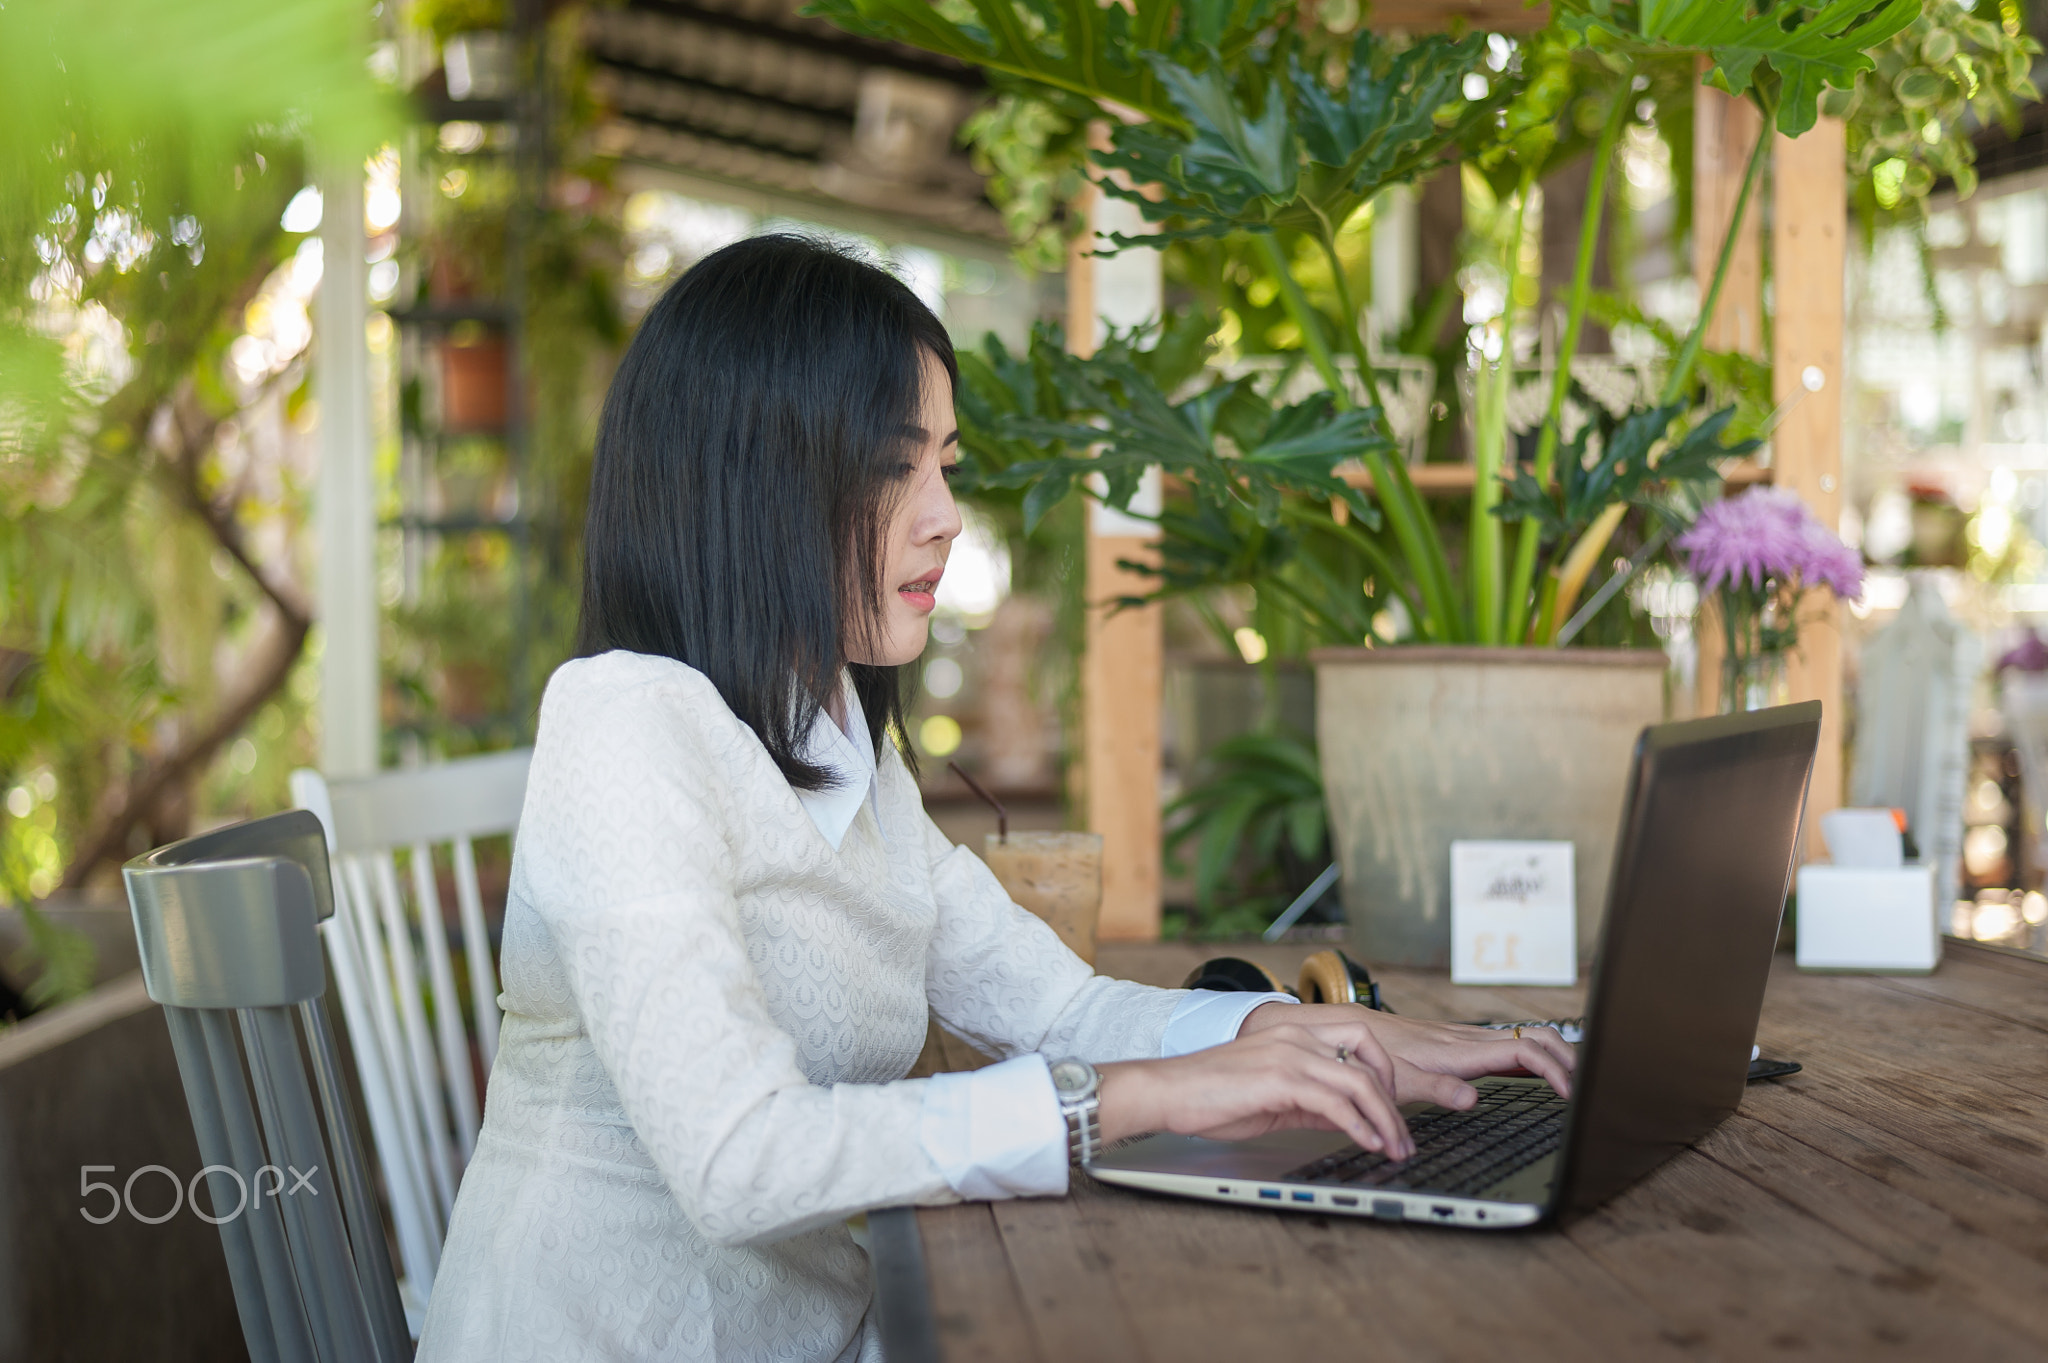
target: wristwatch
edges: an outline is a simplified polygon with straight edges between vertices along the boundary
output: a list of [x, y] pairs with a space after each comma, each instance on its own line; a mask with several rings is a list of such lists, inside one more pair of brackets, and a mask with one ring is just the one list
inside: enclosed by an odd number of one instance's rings
[[1070, 1058], [1055, 1062], [1050, 1067], [1051, 1076], [1068, 1132], [1068, 1145], [1071, 1164], [1082, 1165], [1091, 1164], [1100, 1148], [1099, 1109], [1099, 1074], [1092, 1065], [1082, 1060]]

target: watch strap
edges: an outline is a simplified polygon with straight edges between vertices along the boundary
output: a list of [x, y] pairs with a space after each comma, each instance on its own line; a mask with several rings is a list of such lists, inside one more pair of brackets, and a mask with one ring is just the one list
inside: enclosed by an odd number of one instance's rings
[[1075, 1101], [1062, 1103], [1062, 1112], [1066, 1123], [1070, 1163], [1079, 1167], [1091, 1164], [1100, 1150], [1099, 1097], [1091, 1093]]

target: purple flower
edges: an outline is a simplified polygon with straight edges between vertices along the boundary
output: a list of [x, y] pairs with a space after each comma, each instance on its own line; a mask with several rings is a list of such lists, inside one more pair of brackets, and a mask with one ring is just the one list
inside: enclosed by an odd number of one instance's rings
[[2003, 654], [1998, 660], [1995, 671], [2001, 672], [2010, 669], [2033, 673], [2048, 672], [2048, 643], [2037, 633], [2029, 629], [2017, 645]]
[[1860, 600], [1864, 574], [1860, 556], [1817, 520], [1796, 493], [1776, 488], [1758, 487], [1706, 507], [1696, 522], [1675, 543], [1688, 554], [1688, 566], [1706, 592], [1727, 584], [1759, 588], [1770, 578], [1797, 583], [1800, 589], [1826, 584], [1842, 601]]

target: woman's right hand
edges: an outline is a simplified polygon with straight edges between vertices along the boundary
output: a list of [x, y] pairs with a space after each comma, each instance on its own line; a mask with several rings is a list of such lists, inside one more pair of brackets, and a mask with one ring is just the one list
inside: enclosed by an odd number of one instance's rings
[[1164, 1131], [1223, 1140], [1247, 1139], [1273, 1131], [1302, 1128], [1341, 1131], [1365, 1149], [1403, 1160], [1413, 1153], [1413, 1143], [1395, 1100], [1395, 1065], [1368, 1028], [1355, 1024], [1316, 1026], [1282, 1024], [1182, 1057], [1100, 1064], [1098, 1124], [1105, 1144], [1143, 1133]]

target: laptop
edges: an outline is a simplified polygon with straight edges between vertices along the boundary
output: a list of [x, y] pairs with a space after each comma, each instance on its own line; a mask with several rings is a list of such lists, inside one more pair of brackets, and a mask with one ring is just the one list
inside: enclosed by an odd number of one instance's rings
[[1821, 706], [1816, 702], [1647, 728], [1636, 743], [1572, 1098], [1560, 1099], [1540, 1078], [1498, 1077], [1476, 1081], [1480, 1101], [1464, 1113], [1421, 1103], [1403, 1107], [1418, 1149], [1410, 1159], [1393, 1163], [1333, 1132], [1291, 1131], [1235, 1143], [1162, 1133], [1132, 1138], [1102, 1152], [1087, 1171], [1102, 1182], [1240, 1205], [1482, 1229], [1523, 1227], [1592, 1209], [1698, 1141], [1736, 1109], [1743, 1092], [1800, 830], [1803, 803], [1818, 741]]

